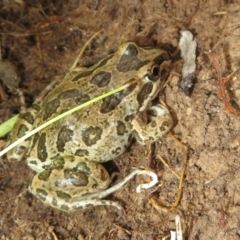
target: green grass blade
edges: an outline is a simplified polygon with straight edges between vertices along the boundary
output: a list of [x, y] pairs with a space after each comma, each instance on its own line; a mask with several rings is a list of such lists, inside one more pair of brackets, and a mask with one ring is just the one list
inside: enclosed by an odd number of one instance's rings
[[17, 115], [16, 115], [9, 119], [5, 122], [0, 125], [0, 137], [2, 137], [8, 133], [9, 132], [10, 132], [14, 125], [19, 115], [18, 113]]

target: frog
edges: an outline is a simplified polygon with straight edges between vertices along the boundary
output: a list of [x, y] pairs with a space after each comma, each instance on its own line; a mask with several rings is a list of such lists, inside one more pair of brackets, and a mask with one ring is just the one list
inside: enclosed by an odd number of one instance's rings
[[119, 183], [110, 187], [112, 178], [102, 163], [115, 159], [126, 151], [133, 139], [143, 145], [150, 144], [157, 141], [171, 129], [173, 122], [169, 109], [163, 102], [156, 100], [169, 74], [171, 63], [170, 55], [160, 48], [148, 47], [140, 47], [132, 41], [122, 43], [117, 51], [89, 67], [77, 67], [71, 70], [63, 79], [52, 86], [43, 97], [37, 100], [32, 106], [21, 113], [11, 133], [9, 142], [12, 143], [33, 129], [64, 112], [121, 86], [136, 81], [122, 90], [93, 103], [84, 108], [69, 115], [46, 127], [8, 152], [7, 157], [9, 161], [14, 162], [22, 160], [26, 154], [27, 165], [36, 173], [29, 187], [29, 191], [44, 203], [54, 208], [67, 212], [72, 212], [92, 206], [109, 205], [121, 209], [121, 205], [114, 201], [104, 199], [105, 197], [119, 189], [130, 179], [140, 172], [136, 170]]

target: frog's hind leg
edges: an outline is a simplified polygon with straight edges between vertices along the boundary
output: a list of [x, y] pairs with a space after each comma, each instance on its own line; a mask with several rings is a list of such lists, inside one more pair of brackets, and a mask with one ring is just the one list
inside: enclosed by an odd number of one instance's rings
[[117, 203], [110, 201], [98, 199], [98, 195], [108, 187], [110, 183], [110, 178], [108, 173], [104, 167], [99, 163], [86, 161], [76, 156], [63, 156], [65, 157], [60, 157], [52, 162], [51, 166], [48, 166], [47, 169], [34, 176], [29, 190], [43, 202], [53, 207], [67, 212], [74, 211], [90, 206], [103, 205], [109, 205], [121, 208]]
[[136, 170], [131, 173], [124, 179], [115, 185], [109, 188], [108, 187], [110, 183], [110, 178], [108, 173], [104, 167], [99, 163], [95, 162], [91, 162], [83, 160], [79, 157], [65, 156], [53, 161], [52, 165], [45, 170], [37, 174], [33, 179], [29, 190], [43, 202], [55, 208], [68, 212], [75, 211], [91, 206], [95, 206], [104, 205], [113, 206], [121, 210], [122, 208], [118, 203], [108, 200], [101, 199], [123, 187], [124, 185], [136, 175], [142, 174], [152, 176], [152, 181], [147, 184], [142, 184], [137, 187], [137, 192], [140, 192], [142, 188], [148, 188], [153, 186], [158, 182], [157, 175], [150, 171], [140, 170]]

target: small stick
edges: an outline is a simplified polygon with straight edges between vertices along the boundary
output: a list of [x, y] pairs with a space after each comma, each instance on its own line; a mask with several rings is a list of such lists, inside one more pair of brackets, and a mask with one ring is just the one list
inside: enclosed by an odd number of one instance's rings
[[209, 56], [215, 69], [217, 75], [219, 86], [219, 94], [222, 99], [223, 99], [225, 107], [226, 110], [232, 114], [238, 117], [240, 117], [240, 113], [237, 112], [231, 105], [228, 100], [225, 88], [225, 85], [240, 68], [235, 71], [226, 77], [222, 77], [222, 73], [221, 66], [217, 57], [216, 54], [212, 53], [210, 53]]
[[[170, 131], [170, 136], [175, 140], [180, 147], [182, 151], [184, 157], [183, 164], [179, 179], [178, 191], [177, 196], [174, 202], [170, 207], [166, 206], [162, 206], [159, 202], [155, 197], [151, 197], [151, 202], [156, 209], [159, 210], [163, 210], [169, 212], [173, 211], [179, 204], [182, 196], [183, 183], [187, 165], [187, 152], [185, 147]], [[174, 175], [176, 176], [176, 172]]]

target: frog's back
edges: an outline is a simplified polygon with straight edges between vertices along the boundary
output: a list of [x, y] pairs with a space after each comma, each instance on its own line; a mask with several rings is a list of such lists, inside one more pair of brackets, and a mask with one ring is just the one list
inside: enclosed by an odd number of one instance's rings
[[87, 161], [106, 161], [114, 158], [124, 152], [131, 140], [131, 121], [141, 108], [143, 110], [148, 106], [148, 102], [157, 94], [161, 82], [147, 78], [155, 65], [159, 66], [159, 70], [155, 72], [159, 81], [158, 71], [161, 73], [165, 68], [162, 63], [169, 62], [169, 57], [164, 51], [157, 49], [145, 49], [140, 48], [134, 43], [129, 42], [122, 45], [116, 53], [106, 58], [89, 68], [81, 69], [75, 69], [68, 74], [63, 80], [52, 88], [35, 107], [35, 113], [33, 122], [33, 126], [36, 127], [60, 114], [94, 98], [108, 92], [134, 80], [139, 79], [140, 81], [126, 88], [120, 92], [103, 99], [67, 116], [44, 129], [33, 137], [30, 144], [28, 163], [34, 169], [38, 171], [40, 167], [51, 164], [51, 161], [60, 155], [76, 155]]

